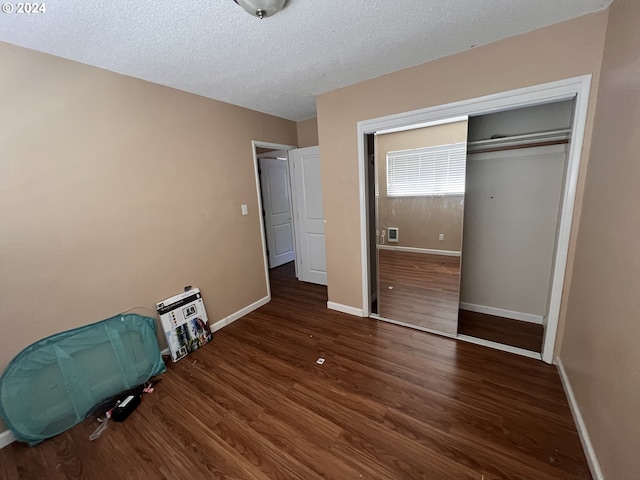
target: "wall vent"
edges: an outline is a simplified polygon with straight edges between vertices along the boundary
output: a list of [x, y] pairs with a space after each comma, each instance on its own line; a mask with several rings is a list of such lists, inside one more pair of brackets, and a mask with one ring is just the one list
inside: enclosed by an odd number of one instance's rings
[[399, 231], [398, 227], [389, 227], [388, 230], [388, 241], [397, 243], [399, 241], [398, 239], [399, 235]]

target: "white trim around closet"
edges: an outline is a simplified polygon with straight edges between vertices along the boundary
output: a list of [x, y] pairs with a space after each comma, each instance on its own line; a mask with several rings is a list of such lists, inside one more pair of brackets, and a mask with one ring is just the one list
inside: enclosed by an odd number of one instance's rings
[[406, 327], [412, 328], [412, 329], [435, 334], [446, 337], [455, 339], [457, 335], [446, 333], [414, 324], [409, 323], [386, 318], [381, 316], [377, 314], [370, 314], [369, 317], [374, 319], [379, 320], [401, 326]]
[[369, 264], [367, 178], [365, 155], [366, 150], [365, 135], [384, 130], [403, 128], [431, 122], [445, 122], [449, 119], [465, 115], [474, 116], [566, 100], [575, 99], [572, 134], [569, 146], [568, 162], [563, 191], [562, 204], [552, 276], [551, 290], [541, 358], [547, 363], [552, 363], [555, 346], [575, 201], [591, 83], [591, 74], [548, 83], [422, 109], [358, 122], [357, 127], [360, 216], [360, 233], [362, 276], [362, 305], [364, 316], [371, 316]]
[[506, 352], [515, 354], [529, 358], [532, 358], [537, 360], [541, 360], [541, 354], [536, 352], [504, 344], [470, 336], [462, 334], [458, 334], [456, 339], [482, 346], [488, 347]]

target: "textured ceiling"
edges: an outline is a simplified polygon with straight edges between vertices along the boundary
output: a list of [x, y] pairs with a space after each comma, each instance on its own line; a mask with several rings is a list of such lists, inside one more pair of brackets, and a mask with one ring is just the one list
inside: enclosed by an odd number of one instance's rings
[[322, 93], [541, 27], [606, 8], [612, 0], [287, 0], [284, 10], [272, 17], [260, 20], [249, 15], [231, 0], [141, 0], [134, 2], [119, 0], [55, 0], [45, 3], [47, 12], [36, 14], [0, 13], [0, 40], [278, 116], [300, 121], [315, 115], [315, 96]]

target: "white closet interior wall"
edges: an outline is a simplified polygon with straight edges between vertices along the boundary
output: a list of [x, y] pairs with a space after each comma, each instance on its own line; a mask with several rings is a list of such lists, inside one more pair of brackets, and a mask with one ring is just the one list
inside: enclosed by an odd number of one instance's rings
[[[546, 146], [468, 155], [462, 263], [461, 294], [461, 308], [543, 324], [546, 316], [567, 153], [567, 145]], [[571, 128], [573, 104], [571, 100], [469, 118], [469, 142], [489, 139], [496, 136], [510, 136]]]

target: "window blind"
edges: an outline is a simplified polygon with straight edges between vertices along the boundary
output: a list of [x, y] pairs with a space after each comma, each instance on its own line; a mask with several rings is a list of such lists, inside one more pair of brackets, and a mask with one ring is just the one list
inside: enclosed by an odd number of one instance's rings
[[464, 194], [465, 188], [466, 154], [467, 146], [466, 142], [402, 151], [389, 152], [386, 159], [387, 163], [387, 196], [392, 197], [421, 196], [442, 196]]

